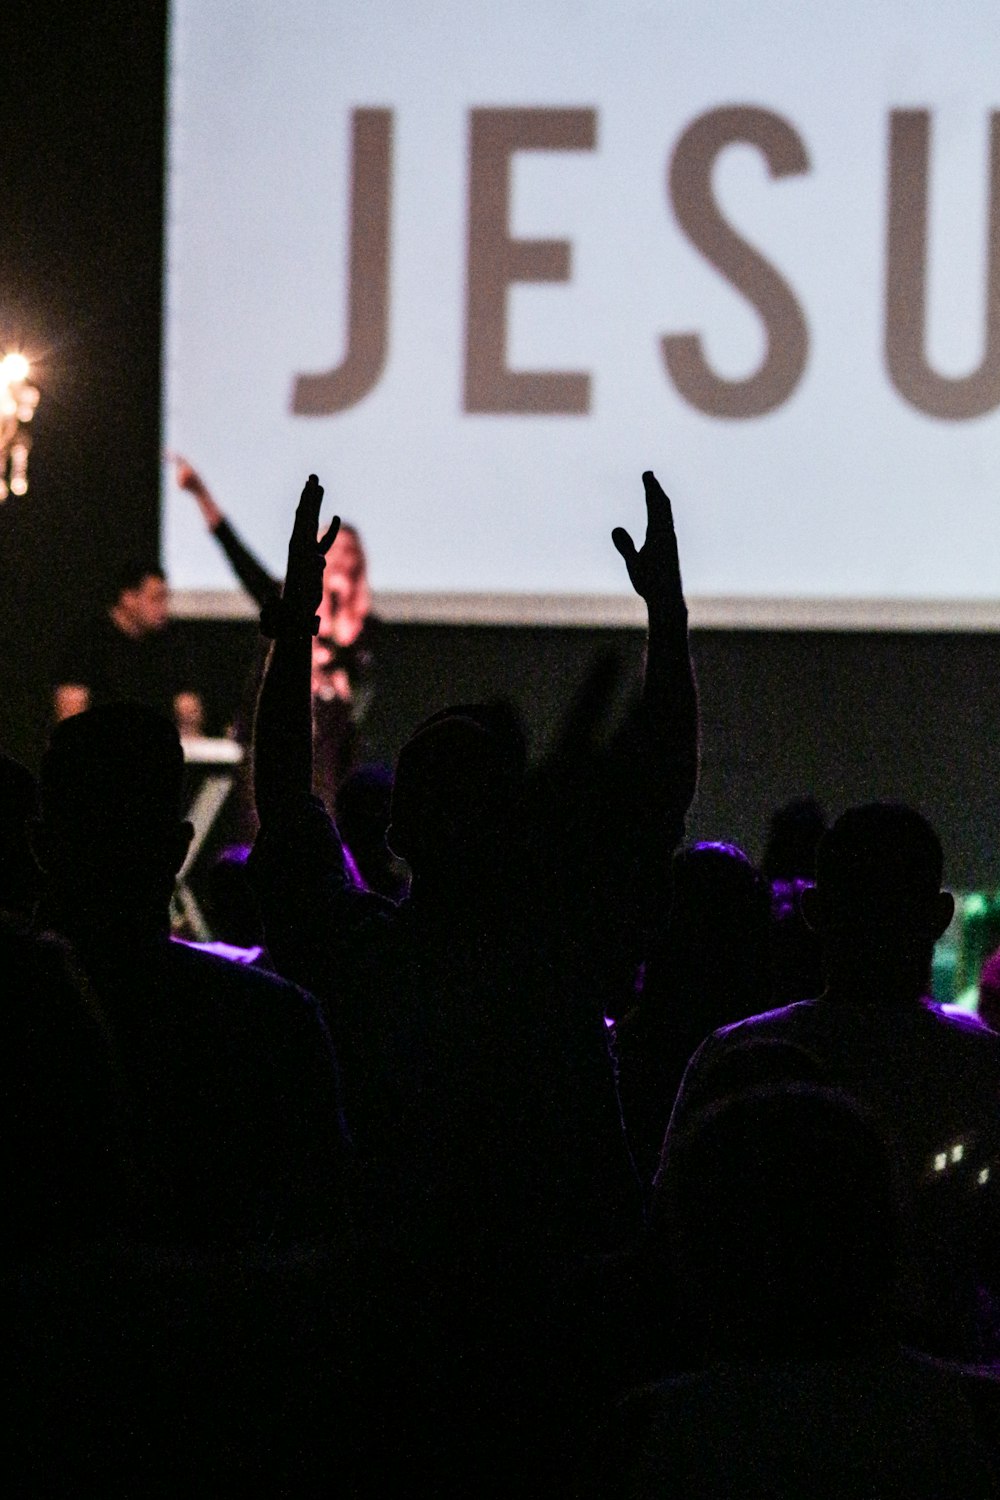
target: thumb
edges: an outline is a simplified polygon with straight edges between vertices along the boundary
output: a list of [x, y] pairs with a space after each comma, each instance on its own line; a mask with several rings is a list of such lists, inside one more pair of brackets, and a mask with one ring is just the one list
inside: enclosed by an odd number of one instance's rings
[[616, 549], [623, 558], [630, 572], [637, 557], [637, 552], [631, 536], [624, 528], [616, 527], [612, 532], [612, 541]]
[[334, 516], [326, 532], [319, 542], [319, 550], [325, 556], [329, 551], [339, 532], [341, 523], [339, 516]]

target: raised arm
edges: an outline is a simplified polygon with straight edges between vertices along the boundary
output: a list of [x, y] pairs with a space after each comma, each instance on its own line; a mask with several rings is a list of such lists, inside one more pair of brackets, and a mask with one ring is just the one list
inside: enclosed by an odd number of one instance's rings
[[175, 465], [178, 485], [193, 496], [212, 535], [225, 554], [238, 579], [259, 607], [279, 594], [280, 582], [271, 576], [239, 536], [219, 507], [200, 474], [180, 455], [170, 455]]
[[310, 793], [312, 785], [312, 728], [311, 673], [312, 638], [318, 627], [318, 610], [322, 594], [325, 557], [340, 527], [339, 517], [334, 517], [321, 541], [317, 537], [323, 490], [315, 476], [310, 476], [300, 498], [289, 544], [286, 578], [282, 594], [262, 609], [262, 629], [273, 641], [258, 701], [254, 738], [254, 781], [257, 812], [263, 827], [286, 798]]
[[615, 528], [611, 539], [625, 561], [632, 587], [646, 603], [648, 616], [648, 645], [642, 698], [636, 724], [639, 754], [645, 765], [644, 790], [652, 797], [654, 805], [683, 819], [696, 791], [698, 768], [698, 711], [696, 690], [688, 643], [687, 610], [683, 593], [677, 543], [670, 501], [651, 470], [642, 474], [648, 519], [644, 546], [637, 550], [627, 530]]

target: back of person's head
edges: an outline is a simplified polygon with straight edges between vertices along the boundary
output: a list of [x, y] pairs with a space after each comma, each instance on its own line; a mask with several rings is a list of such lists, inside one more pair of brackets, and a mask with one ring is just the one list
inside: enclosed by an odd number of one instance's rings
[[673, 1140], [657, 1188], [655, 1211], [659, 1241], [668, 1248], [682, 1282], [697, 1300], [705, 1334], [714, 1352], [764, 1356], [835, 1353], [886, 1336], [898, 1255], [897, 1209], [888, 1155], [876, 1130], [850, 1099], [832, 1091], [807, 1084], [738, 1093], [696, 1116]]
[[399, 900], [405, 894], [406, 880], [405, 873], [386, 845], [386, 835], [390, 820], [393, 785], [392, 771], [387, 767], [379, 764], [366, 764], [351, 771], [337, 790], [336, 817], [341, 835], [352, 855], [367, 886], [392, 900]]
[[125, 898], [157, 894], [157, 899], [169, 899], [173, 879], [190, 838], [191, 826], [181, 821], [180, 810], [184, 759], [177, 729], [167, 718], [140, 704], [120, 703], [95, 708], [57, 724], [42, 760], [40, 783], [41, 817], [40, 847], [50, 884], [68, 883], [82, 897], [88, 881], [117, 887]]
[[388, 840], [391, 849], [409, 863], [415, 875], [458, 879], [472, 868], [488, 868], [510, 839], [524, 774], [524, 743], [512, 714], [501, 705], [475, 704], [446, 709], [425, 722], [401, 749], [396, 768]]
[[72, 824], [134, 829], [179, 815], [184, 761], [178, 730], [165, 716], [139, 703], [115, 703], [92, 709], [61, 722], [53, 730], [41, 766], [41, 801], [44, 816]]
[[820, 842], [817, 857], [817, 887], [828, 924], [853, 928], [889, 925], [909, 930], [920, 930], [935, 920], [943, 875], [943, 856], [940, 841], [926, 818], [905, 804], [877, 803], [853, 808], [841, 815]]
[[37, 786], [34, 778], [26, 768], [6, 754], [0, 753], [0, 910], [28, 915], [39, 892], [40, 874], [30, 847], [29, 829], [37, 813]]
[[771, 818], [766, 847], [761, 863], [762, 873], [768, 881], [814, 880], [818, 844], [827, 826], [825, 814], [817, 801], [811, 795], [793, 799], [775, 810]]
[[673, 892], [670, 922], [674, 930], [713, 942], [717, 934], [751, 932], [755, 935], [760, 931], [768, 909], [767, 891], [760, 873], [742, 849], [731, 843], [703, 841], [680, 850], [673, 860]]
[[696, 1042], [716, 1028], [766, 1008], [769, 998], [767, 941], [769, 906], [767, 888], [755, 866], [742, 849], [728, 843], [702, 842], [680, 850], [672, 862], [673, 890], [668, 929], [669, 968], [672, 974], [671, 993], [687, 1017], [686, 1030], [697, 1033]]
[[250, 848], [245, 845], [234, 844], [223, 849], [209, 867], [203, 881], [204, 905], [210, 929], [217, 940], [246, 949], [263, 946], [263, 929], [258, 904], [247, 871]]

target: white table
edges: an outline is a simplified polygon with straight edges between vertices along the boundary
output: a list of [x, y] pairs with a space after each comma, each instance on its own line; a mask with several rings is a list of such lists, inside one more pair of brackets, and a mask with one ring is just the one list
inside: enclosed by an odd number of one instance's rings
[[185, 924], [198, 941], [208, 941], [212, 935], [187, 879], [232, 789], [238, 767], [244, 759], [244, 749], [234, 740], [225, 738], [181, 737], [186, 764], [206, 767], [206, 772], [199, 784], [187, 813], [194, 830], [185, 859], [178, 873], [171, 905], [173, 925]]

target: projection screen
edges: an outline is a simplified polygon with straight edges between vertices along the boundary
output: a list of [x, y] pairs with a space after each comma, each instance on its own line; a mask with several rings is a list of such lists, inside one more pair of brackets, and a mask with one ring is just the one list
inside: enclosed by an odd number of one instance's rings
[[[844, 0], [829, 8], [778, 0], [709, 5], [688, 0], [508, 0], [508, 4], [316, 0], [175, 0], [171, 19], [164, 428], [166, 448], [189, 457], [246, 543], [280, 574], [293, 502], [307, 473], [319, 473], [333, 507], [363, 531], [379, 612], [393, 619], [606, 623], [640, 618], [608, 535], [617, 523], [642, 531], [641, 470], [652, 466], [673, 499], [693, 622], [706, 625], [991, 628], [1000, 624], [1000, 34], [993, 5]], [[219, 551], [164, 465], [164, 556], [181, 613], [250, 612]]]

